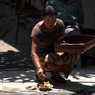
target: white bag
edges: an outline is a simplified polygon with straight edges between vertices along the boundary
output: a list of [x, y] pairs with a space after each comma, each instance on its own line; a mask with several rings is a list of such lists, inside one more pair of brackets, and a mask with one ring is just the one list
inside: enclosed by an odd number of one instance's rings
[[[31, 0], [31, 6], [32, 6], [39, 10], [42, 10], [44, 6], [44, 0]], [[29, 0], [26, 1], [29, 3]], [[41, 3], [41, 1], [42, 1], [42, 2]]]

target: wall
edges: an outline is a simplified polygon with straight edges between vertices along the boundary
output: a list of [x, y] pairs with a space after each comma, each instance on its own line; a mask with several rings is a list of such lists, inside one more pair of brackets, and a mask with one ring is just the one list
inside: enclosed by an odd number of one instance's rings
[[84, 27], [87, 28], [91, 28], [95, 29], [95, 0], [82, 0], [83, 7], [85, 19]]

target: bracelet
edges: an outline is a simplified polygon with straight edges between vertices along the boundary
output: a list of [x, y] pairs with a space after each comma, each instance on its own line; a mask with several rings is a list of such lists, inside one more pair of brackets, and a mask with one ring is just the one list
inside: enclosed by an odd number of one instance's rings
[[36, 70], [38, 70], [43, 67], [40, 67]]

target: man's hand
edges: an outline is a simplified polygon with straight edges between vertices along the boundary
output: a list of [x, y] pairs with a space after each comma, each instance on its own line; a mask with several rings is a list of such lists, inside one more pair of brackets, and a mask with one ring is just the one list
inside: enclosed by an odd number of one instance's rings
[[43, 81], [47, 78], [46, 77], [42, 68], [39, 68], [37, 71], [37, 73], [38, 79]]

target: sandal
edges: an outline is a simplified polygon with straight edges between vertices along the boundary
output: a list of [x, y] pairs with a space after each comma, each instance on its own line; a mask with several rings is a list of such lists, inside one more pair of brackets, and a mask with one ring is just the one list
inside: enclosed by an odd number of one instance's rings
[[61, 77], [52, 76], [51, 77], [54, 81], [61, 82], [65, 83], [67, 81], [65, 79], [60, 76]]

